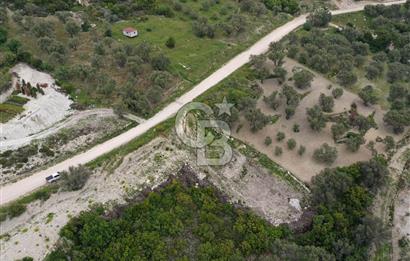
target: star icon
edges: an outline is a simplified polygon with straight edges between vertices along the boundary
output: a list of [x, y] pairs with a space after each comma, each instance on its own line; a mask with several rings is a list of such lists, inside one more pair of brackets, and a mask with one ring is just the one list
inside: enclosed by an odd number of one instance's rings
[[216, 106], [218, 107], [219, 111], [218, 117], [224, 114], [229, 114], [227, 115], [231, 116], [231, 112], [230, 110], [234, 105], [230, 103], [228, 103], [226, 98], [225, 96], [222, 103], [217, 103]]

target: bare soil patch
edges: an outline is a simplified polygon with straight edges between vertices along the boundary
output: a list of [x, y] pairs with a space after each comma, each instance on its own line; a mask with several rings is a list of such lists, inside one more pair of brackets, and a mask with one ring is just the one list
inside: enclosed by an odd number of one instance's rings
[[95, 172], [82, 190], [75, 192], [59, 192], [43, 203], [35, 202], [28, 206], [26, 213], [17, 218], [5, 221], [2, 225], [1, 254], [5, 260], [12, 260], [26, 256], [31, 256], [36, 260], [41, 260], [51, 249], [58, 239], [58, 232], [68, 221], [72, 217], [88, 209], [92, 204], [102, 203], [108, 206], [119, 203], [124, 203], [126, 198], [134, 197], [147, 188], [155, 188], [168, 179], [169, 175], [175, 175], [184, 164], [189, 164], [200, 179], [207, 178], [213, 184], [227, 194], [231, 202], [235, 203], [240, 201], [246, 206], [254, 210], [273, 224], [288, 223], [297, 220], [302, 213], [296, 202], [303, 202], [303, 195], [295, 190], [277, 176], [273, 176], [265, 170], [254, 163], [248, 161], [244, 156], [237, 152], [234, 153], [234, 158], [230, 164], [219, 168], [196, 166], [196, 156], [175, 138], [168, 138], [160, 137], [121, 159], [113, 159]]
[[[371, 151], [364, 145], [356, 152], [352, 153], [346, 149], [346, 145], [334, 143], [331, 132], [331, 123], [327, 124], [326, 128], [319, 132], [316, 132], [311, 129], [306, 118], [306, 109], [318, 104], [320, 94], [331, 95], [331, 90], [327, 87], [331, 84], [333, 89], [338, 86], [314, 72], [315, 76], [311, 87], [304, 91], [296, 90], [301, 94], [305, 94], [296, 110], [295, 115], [289, 120], [285, 120], [285, 109], [282, 104], [275, 112], [264, 102], [262, 97], [258, 100], [257, 107], [261, 109], [264, 114], [271, 115], [282, 115], [276, 123], [268, 125], [261, 130], [255, 133], [251, 132], [248, 122], [242, 117], [235, 127], [232, 135], [254, 147], [267, 155], [273, 160], [296, 175], [297, 177], [306, 182], [310, 182], [311, 178], [316, 175], [326, 167], [330, 167], [345, 165], [349, 165], [355, 162], [369, 160], [372, 156]], [[367, 116], [375, 112], [374, 118], [378, 126], [377, 130], [373, 129], [369, 130], [365, 136], [366, 142], [375, 141], [377, 137], [383, 138], [387, 135], [392, 135], [396, 140], [401, 137], [394, 135], [392, 131], [384, 125], [383, 120], [384, 111], [378, 105], [374, 106], [366, 107], [358, 96], [345, 89], [342, 97], [335, 100], [335, 105], [332, 113], [337, 113], [348, 111], [352, 102], [356, 103], [360, 114]], [[312, 157], [314, 150], [320, 147], [323, 143], [327, 143], [332, 146], [336, 147], [338, 151], [338, 159], [330, 166], [328, 166], [315, 162]], [[280, 91], [282, 87], [277, 81], [272, 80], [266, 80], [261, 84], [265, 96], [269, 96], [274, 91]], [[287, 150], [286, 141], [290, 138], [296, 139], [297, 146], [302, 145], [306, 147], [306, 152], [303, 156], [299, 156], [297, 152], [297, 147], [293, 150]], [[307, 68], [290, 59], [286, 59], [284, 67], [288, 72], [288, 79], [292, 76], [292, 69], [296, 66]], [[286, 139], [280, 142], [276, 141], [276, 134], [280, 131], [286, 133]], [[275, 157], [274, 152], [275, 145], [283, 148], [283, 154]], [[272, 137], [272, 144], [267, 146], [263, 143], [266, 137]], [[300, 132], [296, 134], [293, 130], [294, 123], [300, 125]], [[383, 152], [383, 144], [376, 143], [376, 148], [379, 152]], [[293, 86], [293, 81], [287, 83]], [[238, 132], [235, 130], [242, 125]]]
[[22, 177], [26, 176], [48, 164], [58, 161], [94, 145], [131, 125], [131, 122], [124, 119], [120, 119], [113, 113], [111, 109], [100, 109], [78, 112], [65, 120], [42, 132], [29, 137], [32, 141], [27, 145], [21, 146], [17, 148], [3, 151], [0, 154], [0, 170], [2, 174], [0, 178], [0, 184], [3, 185], [9, 182], [12, 182]]

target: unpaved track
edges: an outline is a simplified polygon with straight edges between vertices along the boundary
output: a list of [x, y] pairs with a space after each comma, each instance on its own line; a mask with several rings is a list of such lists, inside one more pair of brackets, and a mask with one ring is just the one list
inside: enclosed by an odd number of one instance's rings
[[[64, 161], [48, 169], [39, 172], [21, 180], [15, 183], [9, 184], [1, 188], [0, 197], [0, 205], [10, 202], [44, 185], [46, 176], [59, 171], [67, 170], [70, 166], [74, 166], [92, 161], [100, 156], [109, 152], [127, 143], [146, 132], [160, 123], [170, 118], [176, 114], [180, 108], [220, 82], [249, 61], [251, 55], [256, 55], [264, 53], [268, 50], [270, 43], [278, 41], [291, 32], [302, 25], [306, 22], [306, 15], [302, 15], [274, 30], [245, 51], [235, 57], [192, 89], [167, 106], [151, 118], [134, 128], [85, 152]], [[332, 14], [340, 14], [360, 11], [364, 9], [364, 6], [359, 6], [351, 9], [333, 11]], [[400, 4], [405, 3], [405, 0], [390, 2], [385, 5]]]

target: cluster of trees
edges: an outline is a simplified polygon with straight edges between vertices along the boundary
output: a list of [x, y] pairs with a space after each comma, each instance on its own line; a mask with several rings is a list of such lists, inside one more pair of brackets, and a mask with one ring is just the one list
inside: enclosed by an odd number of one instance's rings
[[370, 208], [377, 192], [385, 185], [388, 175], [386, 163], [382, 158], [376, 158], [366, 162], [360, 162], [348, 167], [342, 167], [334, 169], [326, 169], [319, 175], [313, 178], [312, 185], [312, 205], [317, 211], [313, 221], [313, 225], [311, 230], [298, 239], [304, 245], [313, 245], [324, 248], [335, 256], [336, 260], [367, 260], [371, 249], [374, 245], [379, 244], [388, 236], [387, 230], [379, 219], [372, 215]]
[[[410, 66], [408, 58], [410, 54], [410, 42], [408, 37], [410, 30], [406, 24], [408, 20], [408, 5], [395, 5], [390, 7], [378, 6], [370, 6], [366, 7], [365, 15], [369, 22], [369, 28], [361, 29], [357, 28], [352, 25], [346, 27], [339, 31], [324, 31], [308, 27], [310, 32], [300, 37], [294, 34], [289, 39], [290, 43], [289, 52], [289, 56], [296, 58], [301, 62], [318, 71], [336, 77], [340, 83], [345, 86], [349, 86], [355, 84], [357, 80], [357, 76], [355, 72], [355, 68], [363, 68], [366, 72], [366, 77], [373, 80], [384, 76], [391, 83], [401, 81], [409, 82], [409, 74]], [[328, 12], [324, 9], [319, 9], [308, 18], [310, 24], [318, 26], [325, 26], [330, 21]], [[372, 54], [372, 60], [366, 64], [366, 56]], [[387, 63], [387, 69], [386, 76], [384, 70]]]
[[388, 99], [391, 104], [390, 110], [386, 113], [384, 117], [384, 121], [393, 128], [394, 132], [399, 133], [403, 132], [405, 127], [410, 126], [410, 90], [409, 85], [397, 83], [391, 85]]
[[306, 232], [292, 232], [284, 226], [275, 227], [245, 209], [236, 207], [223, 201], [223, 196], [210, 186], [194, 186], [185, 181], [174, 180], [158, 191], [149, 193], [142, 202], [134, 203], [109, 211], [100, 206], [94, 207], [91, 211], [83, 212], [77, 217], [73, 218], [60, 232], [61, 237], [55, 250], [48, 255], [46, 260], [90, 259], [126, 259], [130, 257], [148, 260], [190, 259], [195, 260], [245, 260], [251, 258], [262, 260], [343, 260], [350, 259], [367, 261], [371, 247], [385, 239], [387, 235], [381, 221], [373, 216], [370, 208], [376, 193], [385, 185], [388, 175], [386, 163], [382, 158], [375, 158], [369, 161], [357, 163], [351, 166], [325, 170], [313, 179], [311, 189], [311, 206], [314, 211], [313, 222]]
[[123, 259], [159, 260], [180, 259], [205, 260], [226, 259], [235, 258], [239, 259], [256, 255], [258, 256], [270, 251], [275, 241], [287, 237], [290, 232], [286, 227], [274, 227], [255, 215], [244, 209], [237, 209], [233, 205], [223, 202], [218, 192], [213, 187], [199, 187], [189, 186], [177, 180], [173, 180], [169, 185], [157, 192], [152, 192], [140, 203], [132, 204], [124, 209], [117, 211], [118, 215], [104, 215], [103, 207], [97, 207], [91, 211], [82, 213], [77, 217], [71, 220], [60, 232], [62, 239], [56, 250], [49, 255], [45, 260], [61, 260], [82, 258], [87, 260], [116, 258]]

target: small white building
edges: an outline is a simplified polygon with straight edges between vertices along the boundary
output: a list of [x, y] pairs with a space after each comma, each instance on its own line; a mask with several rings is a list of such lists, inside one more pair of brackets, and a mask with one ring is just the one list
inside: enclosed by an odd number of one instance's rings
[[125, 28], [123, 30], [123, 35], [131, 38], [138, 36], [138, 31], [136, 29], [129, 27]]

